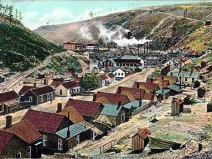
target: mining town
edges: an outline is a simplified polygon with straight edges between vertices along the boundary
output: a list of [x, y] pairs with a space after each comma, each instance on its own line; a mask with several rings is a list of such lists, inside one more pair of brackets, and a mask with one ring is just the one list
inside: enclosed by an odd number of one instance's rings
[[[185, 1], [160, 4], [156, 0], [155, 4], [139, 1], [121, 2], [117, 1], [83, 1], [79, 2], [71, 1], [36, 1], [7, 2], [0, 1], [0, 158], [42, 158], [46, 159], [57, 158], [96, 158], [103, 159], [131, 158], [160, 159], [181, 159], [196, 158], [207, 159], [212, 158], [212, 23], [212, 2], [189, 2]], [[84, 13], [85, 5], [88, 5], [89, 12]], [[102, 9], [98, 10], [98, 4], [102, 5]], [[30, 9], [30, 5], [38, 9], [36, 10]], [[73, 18], [80, 18], [70, 22]]]

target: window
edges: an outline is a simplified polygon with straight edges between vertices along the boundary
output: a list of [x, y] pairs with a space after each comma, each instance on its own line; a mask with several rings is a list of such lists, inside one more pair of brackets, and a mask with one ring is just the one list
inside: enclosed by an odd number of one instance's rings
[[77, 135], [76, 142], [76, 144], [80, 144], [80, 137], [81, 136]]
[[21, 158], [21, 152], [20, 152], [16, 154], [16, 158]]
[[118, 73], [118, 76], [120, 76], [120, 73]]
[[41, 95], [40, 98], [40, 102], [43, 102], [43, 95]]
[[46, 146], [47, 138], [47, 136], [45, 135], [43, 135], [43, 146]]
[[60, 90], [60, 95], [62, 95], [62, 90]]
[[122, 123], [125, 122], [125, 113], [121, 114], [121, 121]]
[[61, 150], [63, 149], [63, 143], [62, 139], [58, 139], [58, 149]]
[[32, 96], [29, 96], [29, 101], [32, 102]]
[[185, 77], [185, 81], [187, 81], [187, 77]]
[[121, 73], [121, 76], [123, 76], [123, 73]]
[[47, 101], [50, 101], [50, 96], [51, 95], [47, 94]]
[[3, 107], [4, 106], [0, 105], [0, 112], [3, 111]]
[[27, 152], [30, 159], [31, 157], [31, 147], [30, 145], [27, 149]]
[[50, 96], [51, 94], [51, 99], [55, 98], [54, 97], [54, 95], [52, 91], [51, 93]]

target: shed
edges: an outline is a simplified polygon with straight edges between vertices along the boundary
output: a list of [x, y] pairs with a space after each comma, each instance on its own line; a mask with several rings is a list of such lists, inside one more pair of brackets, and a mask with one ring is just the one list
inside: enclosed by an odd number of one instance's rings
[[210, 101], [207, 105], [207, 112], [212, 112], [212, 101]]
[[142, 152], [143, 150], [149, 142], [149, 140], [148, 136], [152, 134], [151, 133], [147, 128], [144, 128], [140, 130], [132, 137], [132, 151], [135, 153]]
[[180, 99], [178, 99], [174, 97], [173, 97], [172, 101], [171, 114], [171, 115], [176, 116], [174, 115], [179, 115], [183, 110], [183, 105], [184, 101]]
[[183, 113], [191, 113], [191, 105], [184, 105], [183, 109]]

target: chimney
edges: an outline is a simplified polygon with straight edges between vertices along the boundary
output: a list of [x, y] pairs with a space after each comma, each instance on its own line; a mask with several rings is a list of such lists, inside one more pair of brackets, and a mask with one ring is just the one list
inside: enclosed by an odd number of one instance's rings
[[139, 89], [139, 83], [138, 82], [136, 83], [137, 89]]
[[5, 128], [8, 128], [12, 126], [12, 116], [11, 115], [7, 115], [6, 118], [6, 124]]
[[119, 101], [118, 104], [117, 111], [121, 106], [121, 101]]
[[[67, 136], [68, 139], [70, 136], [70, 130], [68, 125]], [[69, 117], [70, 113], [69, 111], [68, 114], [68, 120], [70, 116]]]
[[62, 112], [62, 103], [58, 103], [57, 105], [57, 109], [56, 113], [58, 113]]
[[142, 106], [142, 92], [141, 94], [142, 90], [140, 90], [140, 95], [139, 106]]
[[129, 40], [131, 37], [131, 32], [129, 30], [127, 37]]
[[119, 85], [118, 90], [118, 94], [121, 94], [121, 87]]
[[93, 101], [97, 101], [97, 94], [95, 92], [93, 95]]

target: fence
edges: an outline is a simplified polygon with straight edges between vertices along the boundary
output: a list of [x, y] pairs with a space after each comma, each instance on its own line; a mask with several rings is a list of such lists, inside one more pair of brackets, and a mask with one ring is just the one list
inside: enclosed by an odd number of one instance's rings
[[117, 140], [115, 139], [105, 144], [98, 149], [100, 149], [100, 153], [102, 153], [108, 150], [114, 146], [117, 142]]

